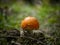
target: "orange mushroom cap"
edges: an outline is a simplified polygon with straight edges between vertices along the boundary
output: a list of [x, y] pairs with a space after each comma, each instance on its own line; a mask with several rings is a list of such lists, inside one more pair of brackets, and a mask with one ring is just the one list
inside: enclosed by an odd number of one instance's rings
[[24, 30], [37, 30], [39, 28], [39, 24], [38, 20], [34, 17], [28, 16], [30, 17], [26, 17], [21, 23], [21, 28]]

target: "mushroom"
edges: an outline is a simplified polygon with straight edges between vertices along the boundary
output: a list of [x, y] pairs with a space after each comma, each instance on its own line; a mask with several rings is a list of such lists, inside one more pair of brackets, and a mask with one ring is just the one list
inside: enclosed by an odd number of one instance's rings
[[21, 25], [22, 30], [23, 28], [24, 34], [25, 35], [31, 36], [33, 31], [33, 30], [37, 30], [39, 28], [39, 24], [38, 20], [34, 17], [30, 16], [27, 17], [23, 19], [25, 20], [22, 20]]

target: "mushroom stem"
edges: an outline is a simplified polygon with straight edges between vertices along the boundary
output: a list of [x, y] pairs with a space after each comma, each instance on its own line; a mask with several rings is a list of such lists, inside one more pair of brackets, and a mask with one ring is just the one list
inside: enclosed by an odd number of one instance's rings
[[24, 36], [32, 36], [33, 31], [31, 30], [23, 30], [24, 34]]

